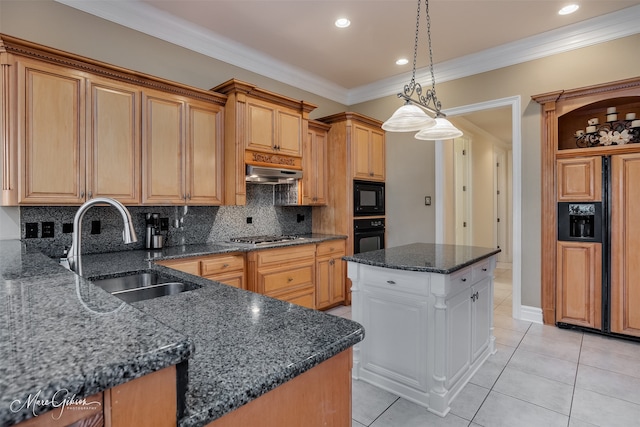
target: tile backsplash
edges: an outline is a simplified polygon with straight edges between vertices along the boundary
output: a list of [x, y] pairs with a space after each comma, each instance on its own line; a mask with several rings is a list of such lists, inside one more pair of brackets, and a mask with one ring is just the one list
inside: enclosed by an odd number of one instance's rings
[[[271, 185], [247, 184], [247, 204], [243, 206], [206, 207], [202, 206], [128, 206], [138, 238], [136, 243], [125, 245], [122, 240], [122, 219], [114, 207], [102, 206], [93, 207], [85, 213], [82, 225], [82, 253], [94, 253], [138, 249], [144, 249], [146, 228], [145, 221], [145, 213], [158, 213], [161, 218], [169, 218], [169, 230], [161, 232], [165, 237], [165, 246], [206, 243], [228, 240], [232, 237], [272, 234], [311, 234], [311, 208], [296, 206], [274, 206], [275, 188]], [[63, 233], [63, 224], [71, 224], [79, 207], [41, 206], [40, 207], [20, 207], [21, 237], [27, 248], [41, 251], [52, 257], [58, 257], [71, 245], [72, 233]], [[53, 222], [54, 237], [42, 238], [43, 222]], [[38, 224], [38, 238], [26, 238], [27, 224]], [[100, 234], [91, 234], [94, 221], [100, 221]], [[305, 219], [299, 222], [300, 217]]]

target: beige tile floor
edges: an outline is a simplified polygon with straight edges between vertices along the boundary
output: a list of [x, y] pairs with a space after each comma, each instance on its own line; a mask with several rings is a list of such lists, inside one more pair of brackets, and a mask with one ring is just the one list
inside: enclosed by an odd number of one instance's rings
[[[494, 321], [497, 353], [490, 357], [453, 402], [450, 413], [444, 418], [435, 415], [418, 405], [361, 381], [353, 380], [352, 407], [352, 427], [420, 427], [424, 426], [547, 427], [561, 426], [566, 427], [625, 427], [640, 426], [640, 344], [611, 338], [512, 319], [511, 269], [497, 269], [495, 277], [494, 308]], [[351, 308], [342, 306], [329, 310], [332, 314], [350, 318]]]

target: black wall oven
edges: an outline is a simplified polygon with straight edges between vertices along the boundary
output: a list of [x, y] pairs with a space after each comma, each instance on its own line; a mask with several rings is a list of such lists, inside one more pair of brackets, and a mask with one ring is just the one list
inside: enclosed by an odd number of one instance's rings
[[385, 218], [378, 218], [376, 219], [354, 219], [354, 254], [366, 252], [385, 248]]
[[364, 216], [385, 215], [385, 183], [383, 182], [362, 181], [354, 180], [353, 183], [354, 207], [354, 216]]

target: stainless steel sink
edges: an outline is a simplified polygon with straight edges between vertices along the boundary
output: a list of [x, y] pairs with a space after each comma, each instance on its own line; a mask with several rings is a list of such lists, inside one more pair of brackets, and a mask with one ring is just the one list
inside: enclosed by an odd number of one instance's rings
[[135, 302], [159, 297], [168, 295], [172, 295], [199, 288], [200, 286], [192, 283], [184, 282], [176, 278], [154, 272], [141, 272], [115, 277], [90, 279], [93, 283], [115, 296], [126, 302]]

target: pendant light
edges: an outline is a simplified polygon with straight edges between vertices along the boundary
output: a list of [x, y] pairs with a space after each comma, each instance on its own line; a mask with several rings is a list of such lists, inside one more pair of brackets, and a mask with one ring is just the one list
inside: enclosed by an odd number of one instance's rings
[[[423, 87], [415, 81], [420, 15], [422, 0], [418, 0], [414, 49], [413, 65], [411, 81], [405, 86], [402, 93], [398, 93], [398, 97], [405, 99], [405, 104], [398, 109], [382, 126], [385, 131], [398, 132], [419, 131], [415, 137], [424, 140], [440, 140], [460, 137], [463, 133], [448, 121], [445, 114], [441, 112], [441, 104], [436, 95], [431, 42], [430, 19], [428, 5], [428, 0], [424, 0], [425, 4], [428, 42], [430, 69], [432, 88], [427, 90], [423, 95]], [[417, 99], [412, 98], [415, 92]], [[433, 117], [426, 113], [431, 113]]]

